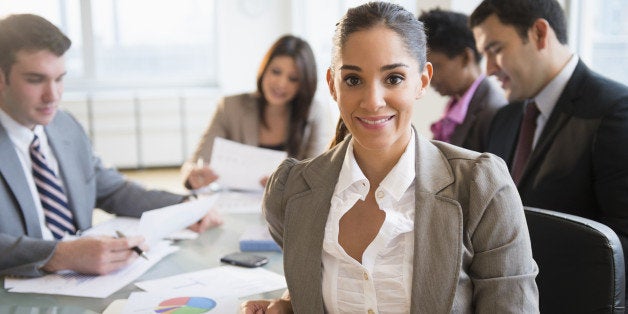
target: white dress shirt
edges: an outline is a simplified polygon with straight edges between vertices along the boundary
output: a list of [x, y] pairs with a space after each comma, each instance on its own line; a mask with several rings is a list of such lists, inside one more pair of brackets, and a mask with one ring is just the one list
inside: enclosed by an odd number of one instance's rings
[[556, 77], [549, 82], [539, 93], [534, 99], [540, 112], [539, 116], [537, 118], [537, 124], [533, 141], [533, 148], [535, 147], [548, 119], [550, 116], [560, 96], [576, 68], [579, 59], [574, 53], [570, 59]]
[[375, 191], [376, 201], [380, 209], [386, 213], [385, 220], [378, 233], [362, 255], [362, 265], [347, 254], [338, 242], [339, 222], [345, 213], [359, 200], [365, 200], [370, 187], [369, 183], [357, 163], [353, 151], [353, 141], [349, 144], [331, 202], [330, 212], [326, 223], [322, 257], [322, 287], [324, 303], [327, 313], [408, 313], [410, 309], [411, 292], [413, 269], [413, 258], [415, 202], [415, 135], [412, 131], [412, 137], [405, 151], [397, 163], [384, 179]]
[[42, 125], [36, 125], [33, 131], [17, 122], [0, 108], [0, 122], [8, 134], [18, 156], [32, 197], [35, 205], [40, 227], [42, 231], [43, 239], [48, 240], [54, 240], [53, 235], [46, 225], [44, 213], [36, 186], [32, 174], [32, 165], [30, 155], [30, 146], [36, 134], [40, 138], [40, 150], [45, 157], [48, 166], [59, 176], [58, 167], [58, 163], [48, 143], [46, 134]]

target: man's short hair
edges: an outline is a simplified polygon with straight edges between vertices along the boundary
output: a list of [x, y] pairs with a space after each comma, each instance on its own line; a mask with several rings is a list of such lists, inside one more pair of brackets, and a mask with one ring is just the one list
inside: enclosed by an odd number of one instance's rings
[[427, 37], [427, 43], [429, 51], [443, 53], [451, 59], [464, 53], [466, 48], [472, 49], [477, 64], [481, 59], [481, 54], [478, 52], [473, 34], [468, 24], [468, 16], [464, 14], [455, 12], [442, 10], [438, 8], [422, 13], [418, 18], [425, 26]]
[[472, 28], [477, 26], [486, 20], [490, 15], [495, 14], [502, 24], [512, 25], [523, 40], [527, 41], [528, 31], [537, 19], [541, 18], [546, 20], [554, 31], [559, 42], [564, 45], [568, 42], [566, 19], [563, 9], [556, 0], [483, 0], [470, 16], [470, 25]]
[[0, 68], [8, 79], [10, 72], [12, 66], [15, 62], [17, 52], [24, 50], [33, 51], [48, 50], [58, 56], [62, 56], [67, 51], [71, 45], [70, 39], [61, 32], [54, 24], [39, 16], [31, 14], [15, 14], [0, 20]]

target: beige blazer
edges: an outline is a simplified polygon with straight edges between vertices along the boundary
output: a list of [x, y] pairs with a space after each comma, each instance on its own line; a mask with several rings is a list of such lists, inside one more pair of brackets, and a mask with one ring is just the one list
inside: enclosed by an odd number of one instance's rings
[[[214, 139], [220, 137], [248, 145], [258, 146], [259, 116], [259, 110], [257, 102], [258, 96], [253, 92], [225, 97], [219, 102], [210, 123], [201, 138], [195, 152], [186, 163], [182, 169], [183, 178], [187, 178], [189, 172], [198, 159], [202, 157], [205, 162], [210, 161]], [[314, 157], [323, 152], [331, 141], [335, 130], [328, 104], [324, 104], [314, 101], [311, 106], [301, 146], [296, 159], [302, 159]]]
[[[437, 141], [428, 141], [417, 136], [416, 163], [416, 195], [414, 264], [411, 309], [412, 313], [538, 313], [538, 292], [535, 280], [538, 270], [532, 255], [529, 236], [522, 205], [504, 162], [493, 155], [477, 153]], [[350, 138], [333, 149], [310, 161], [286, 160], [271, 177], [264, 196], [263, 208], [272, 236], [282, 246], [284, 254], [284, 270], [295, 313], [320, 313], [324, 311], [321, 283], [321, 256], [325, 225], [329, 212], [331, 199]]]

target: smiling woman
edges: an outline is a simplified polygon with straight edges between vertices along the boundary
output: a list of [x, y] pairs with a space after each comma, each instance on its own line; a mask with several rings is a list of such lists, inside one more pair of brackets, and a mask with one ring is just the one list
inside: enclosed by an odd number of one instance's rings
[[529, 237], [520, 199], [503, 161], [491, 155], [472, 152], [441, 142], [424, 140], [411, 126], [411, 117], [416, 101], [421, 99], [432, 77], [432, 66], [426, 60], [426, 39], [421, 22], [400, 6], [383, 2], [371, 2], [349, 10], [337, 25], [331, 64], [327, 74], [329, 89], [341, 112], [341, 128], [348, 131], [348, 136], [336, 136], [339, 142], [327, 152], [315, 158], [302, 161], [288, 159], [272, 174], [265, 191], [263, 208], [272, 236], [283, 249], [285, 273], [288, 289], [281, 299], [248, 301], [242, 305], [244, 313], [275, 312], [349, 313], [396, 312], [404, 313], [503, 312], [538, 313], [538, 294], [535, 279], [538, 269], [532, 257]]

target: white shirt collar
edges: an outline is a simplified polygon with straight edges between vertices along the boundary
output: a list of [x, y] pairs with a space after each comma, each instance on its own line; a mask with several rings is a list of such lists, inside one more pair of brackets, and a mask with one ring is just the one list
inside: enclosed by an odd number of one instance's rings
[[548, 119], [560, 96], [576, 68], [579, 59], [574, 53], [570, 59], [556, 77], [549, 82], [534, 99], [541, 114], [545, 119]]
[[[396, 201], [400, 200], [404, 193], [412, 183], [415, 178], [415, 164], [416, 136], [414, 130], [412, 130], [411, 138], [404, 152], [401, 156], [397, 163], [380, 183], [380, 187], [387, 191]], [[367, 185], [362, 185], [368, 187], [368, 181], [357, 163], [353, 150], [353, 138], [348, 146], [335, 189], [334, 195], [338, 195], [348, 189], [354, 184], [362, 182]], [[362, 198], [363, 201], [369, 188], [366, 188]]]
[[43, 126], [39, 125], [35, 126], [34, 130], [31, 130], [16, 121], [11, 117], [2, 109], [0, 109], [0, 122], [8, 133], [9, 137], [14, 144], [15, 145], [22, 149], [25, 147], [27, 151], [36, 134], [40, 139], [46, 139], [46, 137]]

